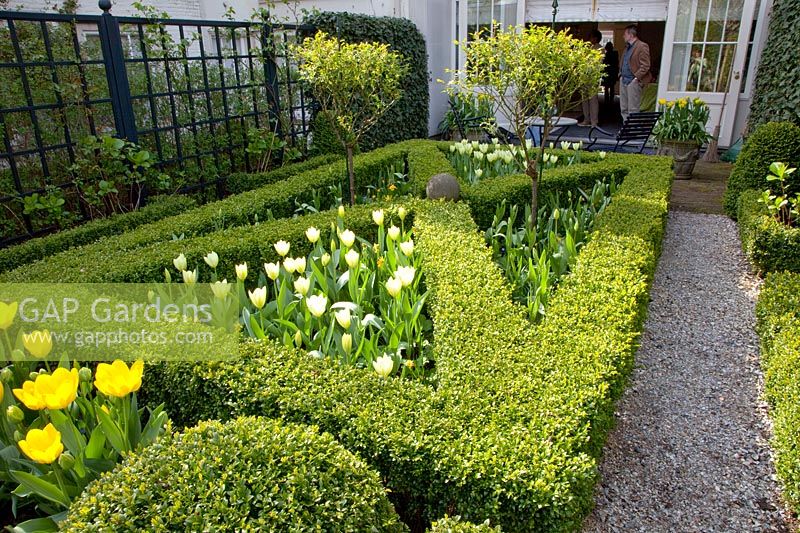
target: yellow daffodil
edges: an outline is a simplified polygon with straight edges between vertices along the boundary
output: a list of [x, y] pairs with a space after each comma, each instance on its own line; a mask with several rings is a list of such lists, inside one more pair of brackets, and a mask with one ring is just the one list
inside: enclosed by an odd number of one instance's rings
[[317, 228], [312, 226], [308, 228], [305, 232], [305, 234], [310, 243], [314, 244], [318, 241], [320, 237], [320, 233]]
[[280, 273], [280, 263], [265, 263], [264, 268], [267, 275], [273, 281], [277, 279]]
[[50, 464], [56, 461], [63, 451], [64, 447], [61, 441], [61, 433], [54, 427], [52, 423], [48, 423], [44, 429], [32, 429], [27, 433], [26, 438], [17, 443], [24, 454], [34, 461], [41, 464]]
[[135, 362], [129, 368], [122, 360], [115, 360], [112, 364], [104, 363], [100, 363], [97, 368], [94, 385], [97, 389], [107, 396], [119, 397], [123, 397], [132, 392], [138, 391], [141, 385], [143, 370], [143, 361], [139, 360]]
[[704, 102], [703, 100], [699, 98], [695, 98], [693, 102], [694, 102], [694, 104], [699, 106], [704, 104]]
[[377, 374], [383, 378], [387, 378], [392, 373], [394, 366], [394, 362], [391, 357], [387, 355], [383, 355], [375, 360], [373, 363], [373, 367]]
[[48, 330], [35, 330], [30, 333], [22, 334], [23, 346], [35, 357], [40, 359], [45, 357], [51, 352], [53, 345], [52, 336]]
[[666, 105], [667, 102], [665, 98], [660, 98], [658, 101], [659, 104], [662, 105]]
[[327, 297], [320, 295], [314, 295], [306, 299], [306, 304], [310, 312], [313, 316], [318, 318], [324, 314], [326, 310], [327, 304]]
[[14, 302], [7, 304], [4, 302], [0, 302], [0, 330], [5, 330], [9, 328], [12, 324], [14, 320], [18, 307], [18, 303]]
[[247, 293], [251, 302], [257, 309], [262, 309], [266, 303], [267, 293], [266, 287], [259, 287]]
[[230, 291], [231, 286], [228, 284], [227, 279], [223, 279], [222, 281], [218, 281], [211, 284], [210, 285], [212, 292], [217, 299], [223, 300], [226, 298]]
[[413, 283], [415, 275], [415, 271], [414, 267], [407, 266], [403, 266], [398, 268], [395, 273], [395, 277], [400, 281], [403, 287], [408, 287]]
[[248, 272], [247, 262], [241, 264], [235, 265], [235, 272], [238, 280], [243, 281], [247, 278]]
[[274, 247], [279, 256], [284, 257], [287, 255], [290, 249], [290, 243], [280, 240], [274, 244]]
[[218, 266], [219, 258], [218, 254], [212, 251], [207, 254], [203, 259], [210, 268], [214, 269]]

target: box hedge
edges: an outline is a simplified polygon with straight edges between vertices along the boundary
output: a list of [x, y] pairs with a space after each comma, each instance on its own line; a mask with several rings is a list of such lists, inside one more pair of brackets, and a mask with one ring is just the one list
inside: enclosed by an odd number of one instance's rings
[[796, 273], [774, 273], [767, 276], [757, 303], [757, 330], [761, 339], [762, 353], [762, 364], [765, 374], [765, 396], [771, 408], [770, 413], [773, 424], [773, 435], [772, 444], [777, 473], [784, 487], [785, 498], [796, 514], [800, 512], [800, 427], [800, 275]]
[[[769, 187], [766, 177], [769, 173], [771, 163], [778, 161], [794, 166], [800, 165], [800, 126], [787, 122], [776, 122], [762, 125], [748, 137], [738, 157], [729, 179], [723, 200], [726, 213], [734, 219], [737, 215], [737, 202], [740, 195], [748, 189], [765, 190]], [[795, 176], [794, 180], [800, 180], [800, 176]]]
[[626, 177], [606, 212], [598, 219], [595, 234], [579, 256], [577, 266], [554, 294], [547, 318], [535, 328], [525, 319], [523, 310], [511, 302], [510, 290], [495, 266], [466, 204], [416, 201], [412, 206], [417, 244], [424, 254], [437, 369], [436, 388], [417, 382], [380, 379], [376, 374], [309, 358], [306, 354], [267, 342], [242, 344], [240, 360], [225, 363], [165, 365], [148, 374], [144, 387], [150, 401], [165, 401], [179, 423], [192, 423], [199, 417], [227, 418], [243, 415], [259, 415], [318, 425], [380, 472], [398, 512], [414, 529], [450, 514], [478, 524], [488, 519], [506, 531], [568, 531], [577, 529], [591, 505], [597, 462], [606, 432], [613, 421], [613, 403], [622, 391], [645, 319], [649, 288], [663, 236], [672, 173], [669, 159], [638, 156], [619, 156], [627, 169]]
[[196, 202], [188, 196], [166, 196], [157, 199], [138, 210], [88, 222], [77, 227], [27, 241], [23, 243], [0, 250], [0, 272], [4, 272], [33, 262], [71, 248], [93, 242], [102, 238], [127, 232], [144, 225], [178, 214], [196, 207]]
[[288, 179], [295, 175], [327, 165], [335, 162], [342, 157], [334, 154], [326, 154], [310, 158], [305, 161], [290, 164], [266, 172], [256, 173], [235, 173], [228, 177], [226, 181], [226, 188], [229, 194], [238, 194]]
[[407, 531], [389, 502], [377, 473], [335, 441], [331, 435], [317, 432], [316, 428], [282, 424], [273, 420], [248, 417], [224, 423], [213, 421], [161, 440], [131, 457], [90, 485], [75, 502], [60, 529], [71, 532], [111, 531], [120, 532], [156, 531], [355, 531], [400, 532]]
[[786, 226], [769, 214], [765, 206], [758, 201], [761, 195], [758, 191], [750, 190], [745, 192], [739, 197], [738, 220], [739, 230], [743, 248], [751, 263], [761, 272], [784, 271], [800, 272], [800, 228]]

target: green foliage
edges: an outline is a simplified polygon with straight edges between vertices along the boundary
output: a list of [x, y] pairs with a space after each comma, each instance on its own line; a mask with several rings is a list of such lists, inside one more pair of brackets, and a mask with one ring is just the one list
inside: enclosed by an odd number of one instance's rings
[[152, 202], [138, 210], [95, 220], [77, 227], [46, 236], [30, 240], [18, 245], [0, 250], [0, 272], [8, 271], [69, 249], [96, 241], [102, 238], [133, 230], [138, 227], [181, 213], [196, 207], [196, 203], [192, 198], [181, 196], [156, 197]]
[[673, 141], [695, 142], [701, 145], [710, 139], [710, 135], [706, 132], [706, 124], [709, 118], [710, 109], [706, 103], [699, 98], [692, 99], [685, 97], [677, 100], [668, 102], [664, 100], [659, 101], [657, 110], [663, 113], [659, 119], [653, 131], [653, 136], [658, 142]]
[[800, 220], [800, 192], [795, 193], [793, 197], [789, 195], [790, 179], [791, 175], [796, 171], [796, 168], [790, 168], [782, 162], [775, 162], [770, 165], [770, 172], [766, 179], [773, 184], [770, 188], [763, 192], [759, 201], [766, 206], [770, 214], [774, 216], [778, 221], [788, 226], [796, 226]]
[[739, 228], [743, 249], [753, 265], [763, 272], [781, 271], [786, 270], [800, 273], [800, 228], [786, 226], [769, 213], [766, 207], [760, 202], [761, 196], [757, 190], [747, 190], [739, 198], [738, 218]]
[[[336, 128], [335, 121], [328, 112], [318, 112], [314, 117], [311, 125], [313, 133], [310, 151], [310, 155], [331, 154], [344, 155], [345, 151], [334, 128]], [[375, 126], [380, 128], [380, 122]]]
[[771, 408], [770, 415], [773, 422], [773, 436], [772, 443], [777, 473], [784, 487], [785, 499], [796, 513], [800, 512], [800, 449], [797, 445], [800, 439], [800, 275], [793, 273], [775, 273], [768, 276], [759, 297], [756, 310], [757, 318], [757, 330], [761, 339], [762, 353], [762, 366], [765, 372], [765, 396]]
[[340, 159], [339, 155], [327, 154], [311, 158], [305, 161], [294, 163], [272, 170], [264, 172], [248, 173], [242, 172], [233, 174], [226, 179], [226, 189], [231, 194], [238, 194], [288, 179], [293, 176], [334, 163]]
[[433, 533], [500, 533], [501, 529], [498, 527], [492, 527], [488, 520], [481, 524], [475, 524], [461, 520], [460, 516], [452, 517], [447, 516], [434, 522], [428, 532]]
[[401, 82], [403, 92], [398, 102], [384, 114], [379, 123], [366, 133], [359, 145], [364, 152], [395, 142], [416, 138], [426, 138], [428, 134], [428, 118], [429, 100], [427, 55], [425, 41], [421, 33], [411, 21], [405, 18], [385, 17], [375, 17], [362, 14], [323, 12], [314, 14], [306, 21], [319, 29], [344, 41], [352, 43], [367, 42], [376, 42], [388, 44], [390, 49], [400, 54], [408, 69]]
[[327, 433], [319, 433], [316, 428], [285, 424], [261, 418], [242, 418], [225, 423], [210, 421], [159, 442], [136, 455], [89, 487], [72, 508], [61, 530], [75, 532], [100, 531], [161, 531], [180, 530], [213, 531], [231, 530], [256, 531], [406, 531], [388, 500], [379, 478], [363, 461], [346, 450]]
[[779, 121], [790, 121], [800, 125], [800, 89], [797, 51], [800, 47], [800, 5], [794, 0], [775, 0], [770, 18], [767, 43], [762, 53], [755, 81], [755, 86], [749, 120], [749, 130], [753, 131], [762, 124]]
[[[732, 218], [736, 218], [738, 196], [747, 189], [755, 189], [762, 191], [769, 187], [766, 178], [768, 174], [767, 170], [774, 161], [781, 161], [795, 168], [800, 162], [800, 126], [785, 122], [763, 124], [750, 135], [742, 148], [728, 182], [724, 198], [724, 205], [726, 213]], [[794, 186], [789, 190], [800, 192], [800, 183]]]
[[452, 138], [457, 132], [460, 136], [458, 121], [456, 117], [457, 112], [462, 124], [467, 130], [465, 134], [469, 135], [481, 131], [484, 121], [494, 118], [494, 107], [492, 101], [483, 94], [468, 93], [455, 91], [449, 97], [449, 106], [442, 121], [439, 125], [439, 133], [446, 139]]

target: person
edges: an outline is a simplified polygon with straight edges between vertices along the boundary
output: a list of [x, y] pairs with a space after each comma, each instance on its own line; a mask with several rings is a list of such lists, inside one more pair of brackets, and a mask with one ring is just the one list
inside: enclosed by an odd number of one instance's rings
[[[583, 121], [579, 126], [588, 126], [597, 127], [598, 125], [599, 103], [597, 91], [595, 88], [593, 96], [582, 102]], [[589, 41], [594, 49], [602, 50], [601, 42], [602, 38], [602, 34], [598, 30], [594, 29], [590, 34]]]
[[638, 28], [634, 24], [625, 28], [624, 35], [626, 46], [623, 56], [620, 74], [620, 104], [622, 119], [626, 121], [630, 113], [640, 112], [642, 89], [653, 80], [650, 71], [651, 63], [649, 46], [638, 38]]
[[615, 88], [619, 75], [619, 54], [614, 48], [613, 42], [609, 41], [605, 46], [604, 60], [605, 70], [601, 84], [604, 89], [604, 103], [607, 108], [614, 102], [615, 92]]

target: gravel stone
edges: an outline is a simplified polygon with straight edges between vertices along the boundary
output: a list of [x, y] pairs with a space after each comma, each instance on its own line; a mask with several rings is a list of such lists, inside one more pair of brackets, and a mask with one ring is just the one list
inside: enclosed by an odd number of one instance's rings
[[629, 386], [616, 406], [617, 425], [610, 433], [599, 470], [601, 478], [595, 494], [596, 507], [584, 524], [585, 532], [632, 531], [663, 532], [739, 532], [792, 531], [782, 502], [769, 448], [770, 429], [766, 406], [762, 400], [758, 340], [754, 330], [754, 305], [758, 290], [758, 279], [752, 275], [741, 251], [735, 223], [723, 216], [672, 211], [652, 290], [648, 318]]

